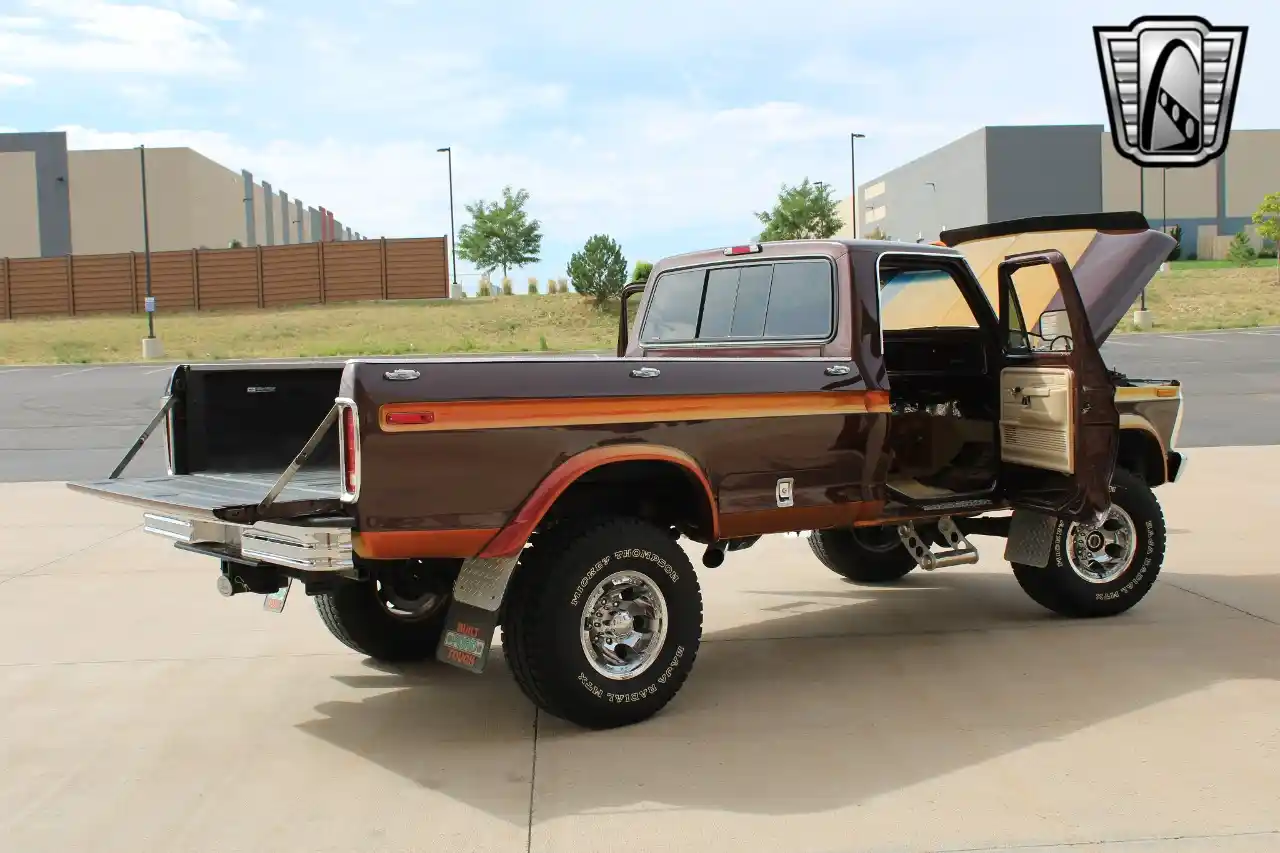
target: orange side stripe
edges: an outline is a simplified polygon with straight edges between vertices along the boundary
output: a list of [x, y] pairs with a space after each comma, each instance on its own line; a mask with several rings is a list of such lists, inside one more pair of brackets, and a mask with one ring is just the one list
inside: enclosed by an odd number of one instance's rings
[[352, 547], [360, 557], [371, 559], [400, 559], [446, 557], [473, 557], [499, 532], [496, 528], [476, 529], [365, 531], [355, 534]]
[[[732, 395], [711, 395], [437, 402], [383, 404], [379, 411], [380, 428], [386, 432], [404, 432], [516, 428], [802, 416], [836, 414], [883, 413], [889, 411], [889, 393], [885, 391], [861, 391], [846, 391]], [[427, 414], [434, 416], [416, 423], [405, 416]]]

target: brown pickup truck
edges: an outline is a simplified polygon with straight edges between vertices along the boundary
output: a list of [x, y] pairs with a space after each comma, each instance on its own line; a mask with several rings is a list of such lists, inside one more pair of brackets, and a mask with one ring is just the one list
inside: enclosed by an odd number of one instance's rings
[[[1098, 349], [1175, 244], [1135, 213], [1035, 218], [949, 231], [934, 245], [822, 239], [746, 245], [669, 257], [623, 297], [642, 296], [631, 332], [622, 310], [617, 356], [352, 359], [342, 364], [183, 365], [176, 368], [160, 411], [110, 477], [70, 488], [143, 507], [145, 529], [221, 562], [220, 592], [262, 594], [267, 609], [281, 609], [293, 581], [301, 582], [331, 633], [351, 648], [378, 661], [436, 660], [480, 672], [500, 626], [504, 653], [522, 690], [539, 708], [587, 727], [608, 727], [643, 721], [672, 699], [692, 669], [703, 625], [700, 583], [680, 538], [702, 544], [708, 568], [767, 534], [803, 532], [820, 563], [856, 583], [893, 583], [912, 571], [975, 563], [974, 535], [1001, 536], [1017, 582], [1043, 607], [1074, 618], [1120, 614], [1142, 599], [1156, 579], [1165, 551], [1164, 517], [1151, 488], [1177, 479], [1186, 463], [1173, 448], [1182, 410], [1178, 382], [1130, 379], [1107, 368]], [[147, 437], [163, 426], [170, 475], [151, 479], [119, 476]]]

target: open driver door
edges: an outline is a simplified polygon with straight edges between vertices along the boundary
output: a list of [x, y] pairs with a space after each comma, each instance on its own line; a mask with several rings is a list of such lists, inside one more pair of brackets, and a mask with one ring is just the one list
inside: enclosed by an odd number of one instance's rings
[[[999, 379], [1000, 490], [1014, 507], [1082, 521], [1110, 508], [1110, 486], [1118, 449], [1119, 417], [1115, 402], [1115, 387], [1100, 351], [1070, 265], [1060, 251], [1048, 250], [1009, 255], [998, 266], [999, 311], [1004, 357]], [[1063, 309], [1043, 311], [1039, 316], [1026, 317], [1021, 304], [1046, 305], [1045, 291], [1055, 288]]]

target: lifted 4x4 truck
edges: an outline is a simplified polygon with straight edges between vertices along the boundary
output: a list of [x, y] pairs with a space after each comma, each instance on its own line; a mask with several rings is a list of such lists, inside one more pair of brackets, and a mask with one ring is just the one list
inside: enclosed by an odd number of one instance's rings
[[[823, 240], [754, 244], [669, 257], [623, 296], [642, 295], [632, 334], [622, 310], [617, 356], [358, 359], [335, 363], [178, 366], [158, 413], [110, 478], [70, 488], [143, 507], [145, 529], [220, 562], [222, 594], [261, 593], [268, 609], [280, 609], [294, 580], [315, 598], [322, 621], [342, 643], [378, 661], [438, 660], [479, 673], [500, 626], [505, 658], [525, 695], [547, 712], [587, 727], [615, 727], [649, 718], [673, 698], [690, 673], [699, 647], [703, 606], [698, 577], [679, 539], [702, 543], [708, 568], [769, 534], [804, 530], [819, 562], [855, 583], [893, 583], [909, 573], [977, 562], [971, 535], [1002, 536], [1015, 579], [1038, 604], [1070, 617], [1115, 616], [1141, 600], [1155, 581], [1165, 553], [1165, 524], [1152, 488], [1177, 479], [1186, 464], [1174, 446], [1182, 408], [1178, 382], [1131, 379], [1108, 369], [1098, 350], [1175, 244], [1134, 213], [1024, 219], [945, 232], [937, 244]], [[139, 446], [163, 424], [169, 476], [120, 478]]]

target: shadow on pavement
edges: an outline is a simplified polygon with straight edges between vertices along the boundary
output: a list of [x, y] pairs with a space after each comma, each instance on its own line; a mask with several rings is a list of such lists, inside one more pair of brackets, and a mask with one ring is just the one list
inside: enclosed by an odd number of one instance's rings
[[[640, 804], [764, 814], [801, 814], [844, 807], [1073, 733], [1233, 679], [1280, 679], [1280, 660], [1264, 651], [1276, 643], [1275, 624], [1202, 599], [1180, 587], [1219, 590], [1228, 601], [1280, 601], [1280, 576], [1167, 575], [1150, 599], [1121, 618], [1079, 622], [1055, 618], [1028, 602], [1008, 575], [937, 573], [894, 588], [762, 593], [825, 608], [707, 634], [689, 683], [665, 712], [638, 727], [590, 733], [542, 715], [539, 722], [535, 818], [541, 821], [565, 815], [631, 809]], [[526, 704], [499, 658], [483, 678], [438, 667], [363, 677], [345, 683], [384, 691], [360, 702], [328, 702], [317, 709], [325, 718], [302, 725], [304, 731], [442, 794], [523, 826], [529, 815], [491, 795], [492, 780], [480, 772], [489, 753], [529, 739], [531, 728], [509, 724]]]

